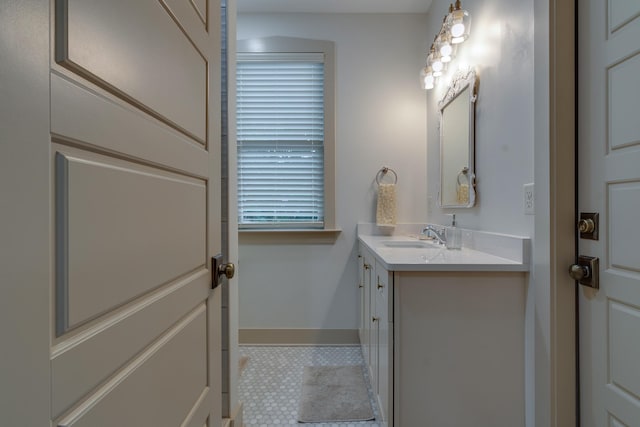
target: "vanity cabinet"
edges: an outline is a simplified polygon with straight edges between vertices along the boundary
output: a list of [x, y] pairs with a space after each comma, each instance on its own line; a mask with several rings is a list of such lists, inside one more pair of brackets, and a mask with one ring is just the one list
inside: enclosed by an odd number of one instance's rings
[[470, 271], [466, 269], [448, 270], [439, 267], [426, 271], [396, 271], [387, 269], [383, 257], [360, 242], [361, 304], [362, 321], [360, 326], [361, 344], [381, 413], [383, 427], [420, 427], [494, 427], [499, 426], [524, 427], [524, 396], [525, 384], [524, 327], [526, 271]]

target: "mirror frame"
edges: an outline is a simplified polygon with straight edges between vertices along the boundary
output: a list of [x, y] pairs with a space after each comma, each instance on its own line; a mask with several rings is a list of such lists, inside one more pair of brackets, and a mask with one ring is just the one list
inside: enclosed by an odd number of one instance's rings
[[[470, 208], [474, 206], [476, 197], [475, 162], [475, 105], [477, 98], [479, 80], [474, 68], [470, 69], [457, 71], [452, 77], [450, 85], [447, 89], [442, 98], [438, 103], [439, 117], [440, 161], [440, 178], [438, 200], [440, 208]], [[443, 154], [445, 145], [443, 140], [444, 122], [444, 111], [454, 100], [464, 92], [469, 87], [469, 129], [467, 145], [468, 149], [468, 169], [470, 190], [469, 193], [469, 203], [464, 205], [458, 204], [445, 204], [443, 201]]]

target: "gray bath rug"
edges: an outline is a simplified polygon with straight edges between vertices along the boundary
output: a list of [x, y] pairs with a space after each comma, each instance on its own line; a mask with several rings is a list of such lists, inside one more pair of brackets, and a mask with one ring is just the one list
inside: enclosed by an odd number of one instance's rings
[[305, 423], [360, 421], [366, 421], [374, 419], [374, 415], [369, 398], [361, 366], [308, 366], [304, 368], [303, 386], [298, 415], [298, 422]]

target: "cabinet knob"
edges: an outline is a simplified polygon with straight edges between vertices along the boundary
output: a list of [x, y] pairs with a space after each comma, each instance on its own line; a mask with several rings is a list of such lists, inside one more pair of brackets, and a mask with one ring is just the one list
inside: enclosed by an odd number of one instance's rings
[[364, 268], [367, 270], [371, 268], [371, 266], [369, 264], [365, 263], [364, 264]]
[[379, 317], [372, 317], [372, 322], [375, 322], [379, 320]]
[[377, 289], [381, 289], [385, 287], [384, 286], [383, 284], [379, 284], [378, 282], [377, 287]]

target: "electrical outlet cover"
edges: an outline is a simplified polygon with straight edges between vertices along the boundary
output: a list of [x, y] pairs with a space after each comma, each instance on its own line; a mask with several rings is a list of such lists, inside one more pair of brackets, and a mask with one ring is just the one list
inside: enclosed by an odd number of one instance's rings
[[535, 212], [535, 202], [534, 183], [525, 184], [523, 188], [524, 188], [523, 194], [524, 200], [523, 199], [524, 205], [524, 213], [528, 215], [533, 215]]

